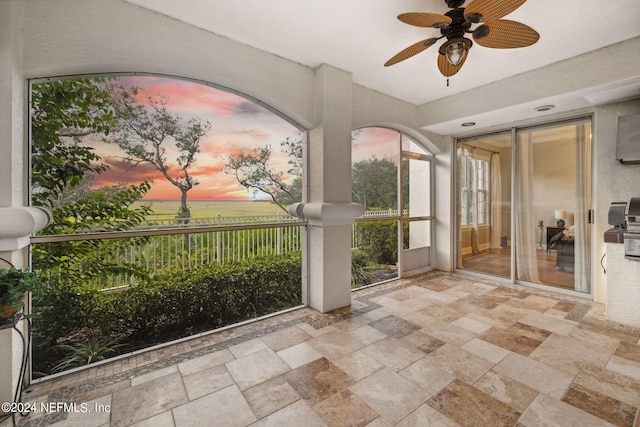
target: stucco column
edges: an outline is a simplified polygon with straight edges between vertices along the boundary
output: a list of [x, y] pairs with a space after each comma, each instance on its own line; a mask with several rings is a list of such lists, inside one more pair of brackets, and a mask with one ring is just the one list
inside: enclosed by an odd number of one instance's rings
[[351, 74], [323, 64], [315, 72], [314, 102], [315, 106], [315, 127], [311, 130], [308, 147], [309, 159], [307, 171], [309, 180], [309, 202], [303, 209], [304, 215], [309, 221], [308, 260], [308, 287], [306, 294], [308, 305], [319, 311], [324, 312], [350, 305], [351, 301], [351, 227], [356, 216], [362, 215], [363, 210], [361, 205], [351, 203], [351, 142], [352, 120], [352, 81]]
[[[25, 94], [25, 84], [20, 72], [21, 36], [22, 2], [0, 2], [0, 154], [0, 207], [21, 206], [25, 203], [24, 182], [23, 175], [25, 164], [24, 150], [25, 144], [24, 122], [26, 117]], [[12, 402], [18, 381], [22, 359], [24, 355], [22, 341], [17, 331], [10, 327], [0, 327], [0, 402]], [[12, 250], [0, 250], [0, 257], [18, 267], [22, 267], [26, 258], [24, 249]], [[26, 321], [19, 321], [16, 327], [26, 335]]]

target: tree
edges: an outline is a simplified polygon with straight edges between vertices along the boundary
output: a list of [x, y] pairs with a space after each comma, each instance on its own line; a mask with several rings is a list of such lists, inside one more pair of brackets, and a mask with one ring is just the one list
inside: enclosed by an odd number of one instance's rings
[[[283, 178], [285, 173], [275, 170], [271, 165], [273, 152], [271, 146], [267, 145], [233, 155], [228, 156], [225, 167], [225, 172], [235, 177], [237, 181], [247, 189], [268, 194], [275, 203], [287, 213], [286, 206], [302, 200], [302, 170], [303, 166], [302, 149], [302, 137], [299, 133], [296, 137], [289, 137], [281, 143], [282, 151], [287, 155], [289, 167], [288, 174], [294, 178], [288, 183]], [[380, 208], [389, 209], [397, 206], [397, 168], [395, 164], [387, 159], [378, 159], [374, 156], [370, 159], [354, 163], [352, 170], [353, 185], [352, 190], [354, 201], [361, 203], [367, 208]]]
[[233, 175], [240, 185], [255, 193], [261, 192], [269, 195], [274, 203], [287, 212], [286, 206], [302, 200], [302, 170], [303, 166], [302, 149], [302, 135], [298, 134], [294, 137], [288, 137], [281, 144], [281, 151], [287, 155], [289, 167], [287, 171], [288, 175], [294, 177], [288, 182], [284, 179], [285, 175], [283, 171], [276, 171], [271, 167], [272, 155], [272, 147], [268, 145], [249, 150], [236, 154], [229, 155], [226, 160], [225, 173]]
[[[145, 206], [134, 208], [133, 203], [143, 197], [151, 186], [146, 181], [138, 185], [120, 185], [98, 188], [93, 188], [94, 177], [109, 168], [86, 142], [88, 136], [108, 134], [114, 123], [110, 93], [105, 88], [105, 79], [91, 78], [68, 80], [53, 80], [32, 84], [31, 95], [32, 205], [47, 207], [53, 214], [52, 224], [39, 234], [71, 234], [90, 231], [113, 231], [129, 229], [139, 224], [149, 212], [149, 208]], [[98, 253], [106, 246], [113, 246], [115, 241], [68, 241], [57, 243], [44, 243], [32, 246], [33, 264], [36, 269], [76, 285], [81, 284], [114, 271], [133, 270], [133, 266], [109, 264]]]
[[103, 79], [82, 79], [78, 80], [55, 80], [32, 84], [31, 101], [32, 169], [31, 177], [33, 192], [32, 198], [35, 205], [52, 207], [65, 188], [79, 186], [85, 175], [91, 173], [99, 173], [106, 170], [106, 165], [99, 163], [100, 158], [91, 147], [80, 145], [82, 138], [97, 132], [107, 133], [113, 124], [112, 112], [110, 108], [110, 94], [97, 86]]
[[[190, 173], [200, 149], [201, 138], [207, 134], [211, 126], [209, 122], [202, 122], [197, 116], [185, 121], [182, 117], [169, 111], [168, 106], [169, 97], [162, 95], [149, 95], [137, 85], [127, 89], [120, 85], [113, 85], [110, 87], [115, 113], [114, 119], [117, 123], [117, 127], [111, 134], [104, 138], [105, 142], [117, 144], [127, 155], [126, 159], [134, 164], [147, 163], [155, 167], [173, 185], [181, 192], [181, 206], [177, 216], [183, 219], [185, 224], [189, 222], [190, 212], [187, 203], [188, 192], [199, 182]], [[166, 156], [169, 147], [177, 149], [178, 154], [175, 160], [177, 167], [171, 164]], [[143, 95], [147, 105], [140, 104], [136, 98]]]
[[53, 217], [52, 225], [40, 233], [45, 234], [66, 234], [85, 231], [127, 229], [140, 222], [148, 212], [147, 207], [131, 208], [133, 202], [140, 199], [151, 188], [147, 181], [139, 185], [110, 187], [101, 189], [92, 189], [91, 184], [94, 176], [103, 172], [108, 168], [90, 145], [83, 142], [85, 138], [93, 134], [106, 135], [115, 124], [113, 114], [111, 95], [105, 88], [105, 78], [88, 78], [68, 80], [53, 80], [32, 84], [31, 96], [32, 172], [32, 204], [47, 207], [52, 211]]
[[374, 156], [372, 158], [354, 163], [352, 167], [352, 192], [354, 201], [362, 204], [367, 209], [375, 208], [386, 209], [395, 208], [397, 205], [397, 166], [386, 158], [378, 159]]

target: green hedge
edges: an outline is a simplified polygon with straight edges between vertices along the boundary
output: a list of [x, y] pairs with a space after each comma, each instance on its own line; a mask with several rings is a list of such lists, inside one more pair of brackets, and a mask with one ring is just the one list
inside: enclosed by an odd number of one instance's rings
[[301, 304], [301, 256], [298, 252], [278, 255], [250, 258], [240, 262], [224, 264], [214, 264], [162, 277], [119, 292], [107, 293], [74, 289], [71, 285], [51, 283], [48, 290], [34, 297], [36, 314], [34, 332], [35, 345], [43, 351], [61, 342], [81, 343], [83, 339], [99, 337], [127, 337], [137, 343], [188, 334], [193, 331], [212, 329]]
[[378, 221], [357, 222], [356, 227], [356, 231], [358, 238], [359, 248], [366, 253], [370, 261], [377, 264], [396, 265], [398, 258], [397, 220], [380, 220]]

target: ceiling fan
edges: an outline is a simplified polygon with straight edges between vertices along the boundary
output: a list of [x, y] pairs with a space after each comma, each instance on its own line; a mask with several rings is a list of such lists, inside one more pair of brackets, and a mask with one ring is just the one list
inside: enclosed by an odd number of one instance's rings
[[[404, 13], [398, 16], [399, 20], [407, 24], [422, 27], [430, 27], [440, 30], [441, 36], [429, 38], [418, 42], [401, 51], [386, 62], [384, 66], [390, 66], [409, 58], [427, 49], [443, 38], [448, 39], [439, 49], [439, 54], [437, 64], [441, 73], [446, 77], [456, 74], [461, 68], [466, 60], [468, 51], [474, 43], [464, 35], [470, 34], [475, 42], [482, 46], [492, 48], [517, 48], [531, 46], [539, 40], [539, 34], [529, 26], [521, 23], [501, 18], [520, 7], [526, 0], [473, 0], [466, 8], [461, 7], [466, 0], [445, 0], [448, 7], [453, 9], [443, 15], [439, 14], [418, 12]], [[475, 24], [481, 24], [473, 29]]]

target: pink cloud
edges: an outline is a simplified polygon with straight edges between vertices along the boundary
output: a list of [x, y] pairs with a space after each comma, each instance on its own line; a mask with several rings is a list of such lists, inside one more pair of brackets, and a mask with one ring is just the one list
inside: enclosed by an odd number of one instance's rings
[[399, 154], [399, 135], [397, 131], [384, 128], [374, 127], [360, 129], [358, 136], [352, 143], [352, 162], [367, 160], [374, 156], [379, 159], [386, 158], [392, 161], [397, 161]]
[[[223, 117], [229, 117], [239, 114], [273, 114], [264, 108], [242, 97], [229, 92], [217, 89], [211, 86], [186, 80], [149, 76], [138, 76], [134, 77], [120, 77], [118, 82], [126, 88], [133, 86], [141, 86], [148, 95], [154, 96], [159, 95], [167, 96], [169, 105], [172, 110], [177, 110], [182, 114], [190, 114], [202, 116], [213, 113]], [[138, 98], [138, 102], [146, 104], [145, 94], [141, 94]]]
[[[117, 82], [127, 87], [140, 86], [150, 95], [162, 94], [169, 97], [169, 110], [187, 119], [197, 116], [212, 123], [212, 129], [201, 139], [200, 152], [189, 172], [201, 183], [189, 191], [189, 199], [236, 200], [253, 198], [245, 188], [239, 185], [233, 177], [224, 173], [224, 164], [227, 156], [270, 144], [273, 152], [272, 167], [284, 171], [288, 170], [287, 159], [280, 151], [280, 141], [297, 133], [297, 129], [281, 118], [259, 105], [238, 95], [195, 82], [158, 76], [136, 76], [120, 76]], [[126, 160], [126, 155], [115, 145], [106, 144], [98, 140], [87, 140], [110, 168], [95, 178], [94, 187], [123, 183], [137, 184], [145, 180], [153, 180], [152, 188], [144, 199], [178, 200], [181, 192], [174, 186], [154, 167], [148, 163], [136, 164]], [[169, 143], [165, 154], [172, 175], [178, 172], [177, 158], [178, 150]], [[139, 102], [146, 104], [145, 95], [140, 95]]]
[[108, 185], [123, 184], [138, 184], [146, 180], [151, 180], [156, 181], [164, 178], [161, 173], [157, 170], [152, 165], [144, 164], [135, 165], [123, 159], [119, 159], [115, 160], [111, 159], [104, 162], [109, 168], [100, 174], [97, 174], [94, 179], [94, 186], [99, 187]]

